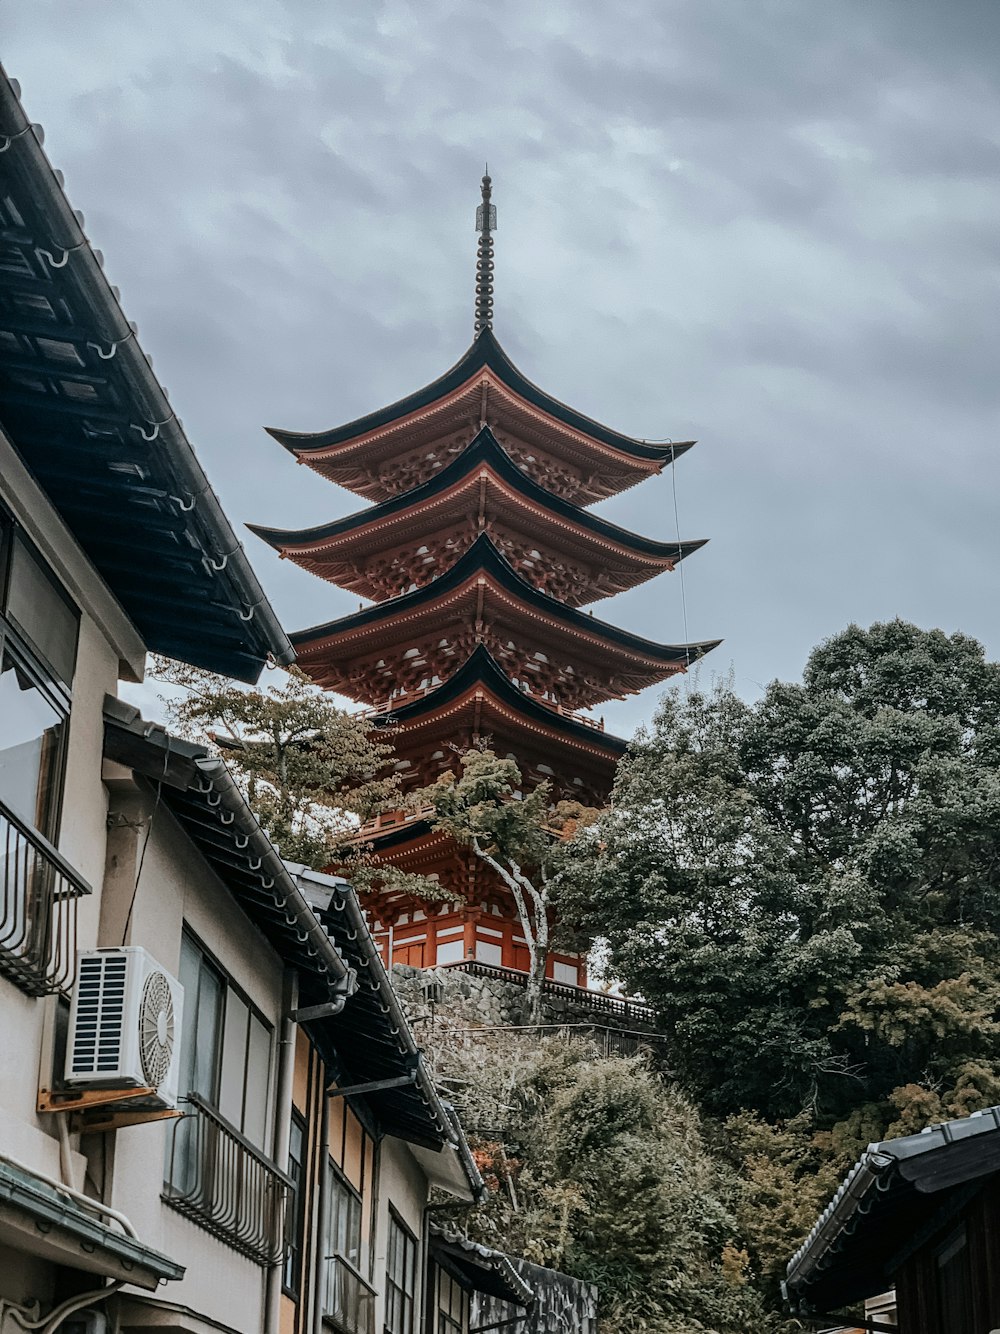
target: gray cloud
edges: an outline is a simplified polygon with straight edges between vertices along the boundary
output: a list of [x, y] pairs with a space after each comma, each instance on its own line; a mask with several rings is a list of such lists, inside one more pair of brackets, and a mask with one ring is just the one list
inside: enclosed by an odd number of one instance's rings
[[[260, 428], [321, 429], [368, 411], [440, 374], [469, 342], [477, 180], [488, 155], [499, 205], [497, 333], [525, 372], [558, 396], [630, 433], [702, 440], [676, 469], [682, 535], [713, 538], [685, 567], [689, 636], [726, 638], [714, 666], [733, 664], [739, 689], [798, 672], [811, 645], [848, 622], [897, 615], [974, 633], [1000, 654], [995, 592], [1000, 269], [994, 219], [1000, 211], [1000, 8], [986, 0], [847, 1], [823, 7], [797, 0], [653, 0], [473, 6], [447, 0], [344, 6], [305, 0], [80, 6], [72, 0], [10, 0], [3, 53], [98, 244], [232, 518], [296, 527], [356, 509], [357, 500], [291, 463]], [[248, 538], [250, 553], [284, 621], [292, 629], [353, 608], [355, 601], [275, 558]], [[677, 575], [604, 605], [600, 614], [650, 636], [679, 640], [684, 627]], [[601, 506], [606, 515], [650, 534], [673, 535], [671, 479], [663, 477]], [[608, 710], [609, 723], [627, 731], [652, 709], [652, 695]]]

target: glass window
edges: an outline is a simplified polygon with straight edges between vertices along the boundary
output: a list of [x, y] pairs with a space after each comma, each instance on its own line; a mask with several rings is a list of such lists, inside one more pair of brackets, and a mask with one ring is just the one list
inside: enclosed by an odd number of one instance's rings
[[437, 1334], [464, 1334], [467, 1305], [467, 1295], [460, 1285], [445, 1271], [438, 1269], [438, 1315]]
[[302, 1248], [304, 1221], [304, 1184], [303, 1179], [306, 1142], [306, 1125], [304, 1119], [293, 1109], [289, 1134], [289, 1152], [287, 1172], [292, 1184], [292, 1191], [288, 1203], [287, 1249], [283, 1273], [283, 1286], [293, 1297], [298, 1298], [298, 1289], [301, 1276]]
[[328, 1166], [329, 1214], [329, 1226], [327, 1254], [345, 1259], [357, 1270], [361, 1271], [361, 1199], [339, 1174], [331, 1161]]
[[46, 691], [26, 656], [9, 642], [0, 646], [0, 801], [27, 823], [50, 839], [54, 839], [62, 772], [63, 753], [68, 723], [68, 710]]
[[414, 1334], [414, 1301], [416, 1281], [416, 1244], [412, 1235], [394, 1215], [390, 1215], [385, 1298], [386, 1305], [385, 1322], [386, 1334]]
[[0, 804], [53, 842], [56, 838], [69, 712], [68, 688], [74, 671], [78, 633], [78, 613], [51, 573], [9, 517], [0, 510]]
[[196, 941], [185, 932], [182, 941], [179, 979], [184, 989], [183, 1034], [181, 1056], [181, 1092], [195, 1092], [216, 1107], [222, 1116], [262, 1149], [266, 1136], [271, 1060], [271, 1030], [250, 1007]]
[[21, 631], [59, 680], [67, 686], [71, 685], [75, 668], [78, 634], [78, 614], [57, 582], [23, 537], [16, 530], [12, 536], [6, 613], [17, 629]]
[[362, 1199], [336, 1170], [332, 1159], [327, 1159], [328, 1213], [325, 1241], [323, 1306], [324, 1314], [340, 1325], [355, 1329], [364, 1327], [371, 1308], [371, 1292], [363, 1272], [361, 1239]]

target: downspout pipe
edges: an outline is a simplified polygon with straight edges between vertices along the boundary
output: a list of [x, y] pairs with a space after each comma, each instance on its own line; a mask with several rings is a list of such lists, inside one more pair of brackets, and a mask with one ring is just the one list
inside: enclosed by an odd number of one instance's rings
[[[292, 968], [285, 968], [282, 989], [282, 1024], [278, 1050], [278, 1056], [273, 1143], [273, 1160], [283, 1171], [287, 1169], [290, 1138], [292, 1093], [297, 1028], [292, 1015], [298, 999], [298, 976]], [[280, 1327], [280, 1303], [281, 1299], [283, 1258], [267, 1268], [265, 1281], [264, 1334], [278, 1334]], [[287, 1218], [282, 1218], [282, 1227], [287, 1227]]]
[[315, 1254], [315, 1273], [312, 1327], [316, 1334], [324, 1334], [323, 1316], [325, 1295], [327, 1283], [327, 1240], [329, 1233], [329, 1170], [330, 1144], [329, 1115], [330, 1101], [326, 1094], [327, 1075], [324, 1067], [320, 1064], [320, 1084], [322, 1101], [320, 1143], [320, 1158], [318, 1170], [318, 1224], [314, 1240]]
[[417, 1072], [417, 1084], [440, 1129], [443, 1142], [457, 1148], [459, 1140], [445, 1105], [436, 1088], [414, 1038], [409, 1022], [402, 1008], [378, 949], [375, 945], [353, 888], [345, 885], [337, 885], [328, 911], [343, 911], [363, 948], [374, 989], [378, 991], [380, 999], [398, 1035], [400, 1044], [406, 1054], [413, 1058]]

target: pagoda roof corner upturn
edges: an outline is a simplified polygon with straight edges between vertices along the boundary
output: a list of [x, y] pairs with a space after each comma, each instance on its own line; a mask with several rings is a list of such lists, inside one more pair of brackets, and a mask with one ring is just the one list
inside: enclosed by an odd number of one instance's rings
[[477, 333], [472, 343], [459, 360], [439, 378], [385, 407], [338, 427], [316, 432], [298, 432], [272, 427], [264, 429], [289, 452], [301, 457], [335, 449], [421, 409], [426, 408], [455, 390], [481, 371], [490, 370], [502, 384], [536, 408], [577, 432], [639, 461], [664, 463], [671, 462], [692, 447], [694, 441], [652, 443], [614, 430], [577, 411], [545, 392], [521, 373], [503, 349], [491, 328], [485, 327]]

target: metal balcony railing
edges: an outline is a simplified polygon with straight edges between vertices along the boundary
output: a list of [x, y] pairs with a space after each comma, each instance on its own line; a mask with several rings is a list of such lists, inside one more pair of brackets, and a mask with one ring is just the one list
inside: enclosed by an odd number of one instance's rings
[[191, 1092], [186, 1098], [187, 1109], [183, 1118], [175, 1122], [163, 1198], [168, 1204], [238, 1252], [264, 1266], [281, 1260], [286, 1244], [287, 1205], [294, 1183], [200, 1096]]
[[347, 1260], [337, 1254], [326, 1258], [325, 1265], [323, 1302], [324, 1320], [342, 1334], [374, 1334], [375, 1290]]
[[0, 972], [13, 980], [24, 991], [35, 997], [65, 991], [72, 983], [75, 971], [77, 935], [77, 902], [80, 896], [91, 893], [90, 886], [45, 837], [0, 801]]

